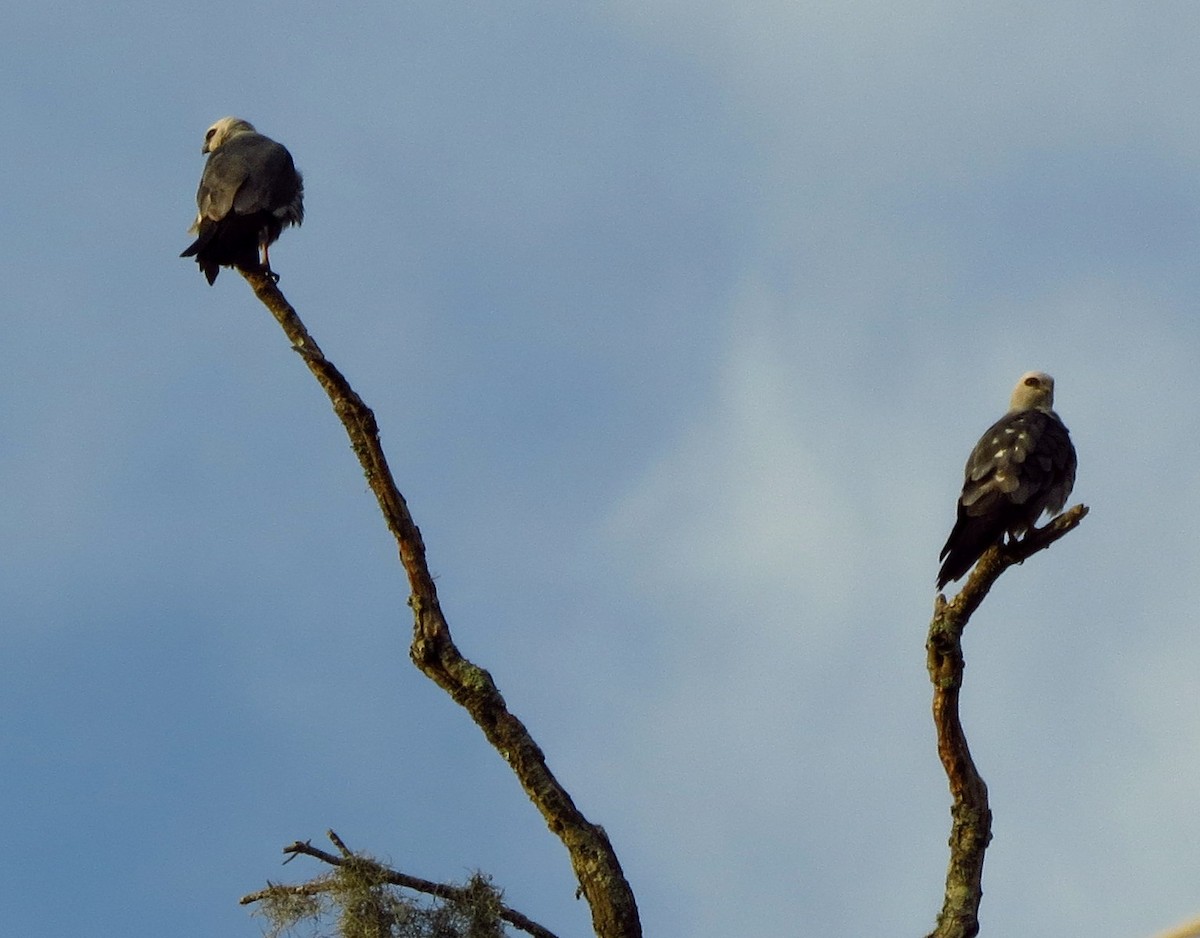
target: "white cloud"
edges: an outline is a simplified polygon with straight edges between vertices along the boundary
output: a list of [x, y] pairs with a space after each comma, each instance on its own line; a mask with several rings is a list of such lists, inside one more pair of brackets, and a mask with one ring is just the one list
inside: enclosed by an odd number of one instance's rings
[[852, 580], [854, 569], [847, 569], [855, 515], [839, 463], [842, 454], [829, 450], [828, 428], [808, 437], [791, 401], [797, 393], [810, 394], [824, 413], [837, 413], [839, 391], [828, 374], [805, 373], [804, 363], [790, 364], [754, 299], [739, 310], [715, 378], [711, 408], [698, 408], [690, 425], [683, 427], [615, 509], [611, 529], [629, 555], [632, 568], [643, 570], [648, 583], [666, 578], [700, 592], [717, 591], [729, 601], [761, 598], [764, 588], [784, 583], [831, 600]]

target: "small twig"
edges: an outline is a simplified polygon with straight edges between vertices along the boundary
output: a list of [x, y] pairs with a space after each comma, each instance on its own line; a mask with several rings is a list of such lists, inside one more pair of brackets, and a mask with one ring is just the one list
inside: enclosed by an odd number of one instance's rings
[[950, 852], [943, 907], [934, 930], [927, 938], [972, 938], [979, 933], [978, 913], [982, 897], [982, 873], [985, 852], [991, 838], [991, 815], [986, 784], [973, 761], [959, 715], [959, 696], [965, 663], [960, 639], [969, 620], [999, 576], [1012, 565], [1019, 564], [1076, 528], [1089, 509], [1079, 504], [1018, 541], [989, 549], [978, 562], [964, 587], [951, 603], [938, 594], [926, 644], [927, 668], [934, 688], [932, 707], [938, 742], [938, 754], [946, 773], [952, 798]]
[[[310, 841], [297, 841], [284, 848], [283, 852], [289, 855], [284, 864], [300, 855], [309, 856], [336, 868], [352, 863], [369, 867], [381, 882], [430, 895], [447, 901], [468, 902], [471, 897], [470, 889], [430, 881], [394, 870], [372, 859], [356, 855], [349, 850], [339, 836], [331, 830], [326, 834], [344, 855], [338, 856], [312, 846]], [[330, 882], [320, 879], [304, 883], [291, 885], [273, 884], [241, 898], [240, 905], [252, 904], [282, 893], [292, 895], [317, 895], [333, 888]], [[536, 938], [558, 938], [555, 934], [516, 910], [500, 904], [497, 913], [502, 920]]]
[[[239, 905], [247, 905], [266, 900], [279, 895], [313, 896], [329, 891], [333, 886], [327, 881], [316, 880], [298, 884], [277, 884], [268, 882], [268, 886], [262, 889], [244, 896], [239, 901]], [[284, 861], [286, 865], [294, 856]]]
[[[290, 856], [289, 856], [283, 861], [283, 865], [286, 865], [296, 858], [300, 851], [297, 850], [292, 852]], [[307, 841], [303, 843], [307, 846], [311, 846], [311, 841]], [[301, 842], [296, 842], [297, 845]]]
[[338, 835], [331, 829], [327, 831], [327, 835], [330, 840], [338, 849], [344, 858], [351, 858], [353, 854]]

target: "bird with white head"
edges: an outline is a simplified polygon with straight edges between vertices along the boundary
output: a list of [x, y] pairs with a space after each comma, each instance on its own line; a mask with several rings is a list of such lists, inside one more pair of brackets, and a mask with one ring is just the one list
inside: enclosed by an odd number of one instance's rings
[[1076, 453], [1065, 425], [1053, 410], [1054, 379], [1044, 372], [1028, 372], [1021, 377], [1012, 394], [1009, 412], [986, 431], [972, 451], [966, 465], [964, 486], [958, 502], [956, 523], [939, 557], [943, 562], [936, 582], [939, 590], [965, 575], [987, 549], [1002, 541], [1005, 535], [1015, 538], [1032, 528], [1043, 513], [1054, 515], [1062, 510], [1072, 489], [1076, 471]]
[[210, 285], [214, 282], [222, 265], [275, 276], [271, 270], [268, 249], [287, 225], [300, 225], [303, 220], [303, 181], [286, 147], [259, 133], [248, 121], [226, 116], [209, 127], [201, 152], [209, 155], [197, 193], [198, 215], [190, 230], [197, 238], [180, 256], [195, 258]]

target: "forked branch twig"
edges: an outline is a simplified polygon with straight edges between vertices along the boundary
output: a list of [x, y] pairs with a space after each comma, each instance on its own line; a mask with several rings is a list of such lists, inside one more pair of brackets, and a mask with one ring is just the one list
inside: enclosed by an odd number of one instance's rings
[[[451, 901], [465, 902], [470, 900], [470, 889], [431, 881], [403, 873], [350, 851], [334, 831], [330, 830], [326, 834], [339, 850], [340, 856], [312, 846], [310, 842], [296, 842], [284, 848], [283, 852], [289, 855], [285, 863], [301, 855], [312, 857], [334, 867], [341, 867], [350, 862], [370, 866], [374, 880]], [[317, 895], [332, 889], [332, 885], [326, 878], [293, 885], [272, 884], [261, 890], [242, 897], [239, 904], [248, 905], [263, 901], [283, 893], [295, 895]], [[536, 938], [558, 938], [555, 934], [514, 909], [501, 905], [497, 913], [502, 920]]]

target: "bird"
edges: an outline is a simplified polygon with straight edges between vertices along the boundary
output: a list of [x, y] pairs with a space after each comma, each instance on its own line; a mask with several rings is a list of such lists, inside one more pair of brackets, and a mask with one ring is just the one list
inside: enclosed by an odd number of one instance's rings
[[957, 519], [939, 557], [942, 562], [937, 581], [938, 590], [961, 578], [989, 548], [1002, 542], [1006, 534], [1015, 539], [1031, 529], [1044, 512], [1052, 516], [1061, 512], [1073, 488], [1078, 460], [1068, 430], [1054, 410], [1054, 379], [1044, 372], [1032, 371], [1022, 375], [1013, 391], [1009, 411], [985, 432], [972, 451], [966, 463], [964, 485], [957, 504]]
[[189, 231], [198, 237], [180, 256], [194, 258], [210, 285], [214, 283], [221, 265], [267, 274], [278, 281], [270, 267], [268, 248], [288, 225], [300, 225], [303, 220], [303, 181], [286, 147], [259, 133], [251, 123], [236, 117], [224, 117], [208, 127], [201, 153], [209, 155], [197, 191], [198, 214]]

